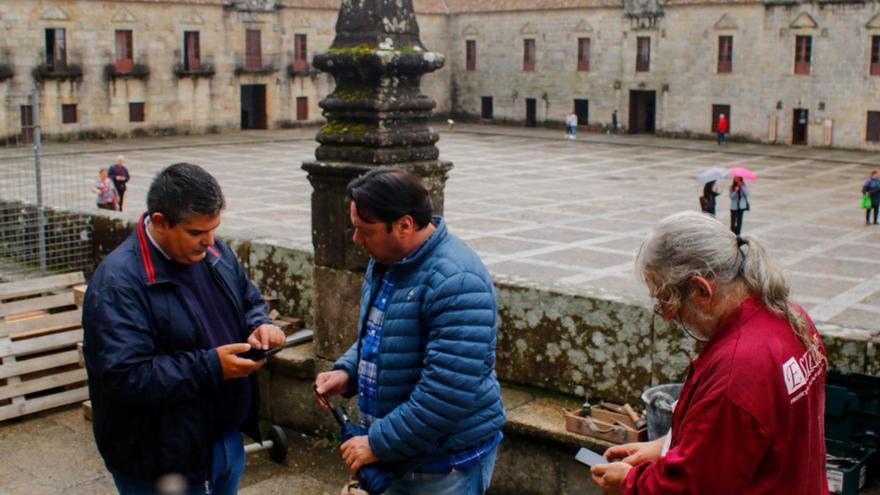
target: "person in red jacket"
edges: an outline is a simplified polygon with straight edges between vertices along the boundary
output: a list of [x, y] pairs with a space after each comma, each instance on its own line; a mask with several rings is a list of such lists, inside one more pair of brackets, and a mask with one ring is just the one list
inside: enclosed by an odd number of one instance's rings
[[683, 212], [661, 220], [649, 235], [637, 256], [637, 268], [657, 302], [654, 310], [666, 320], [676, 322], [704, 345], [690, 365], [682, 392], [674, 408], [671, 432], [656, 441], [628, 444], [609, 448], [604, 454], [611, 463], [592, 467], [593, 480], [608, 493], [648, 495], [701, 494], [721, 495], [770, 494], [826, 495], [828, 491], [825, 470], [824, 416], [826, 364], [822, 340], [805, 311], [788, 300], [789, 286], [784, 276], [756, 240], [740, 239], [714, 218], [695, 212]]
[[729, 125], [728, 120], [725, 114], [721, 113], [718, 120], [717, 125], [717, 142], [719, 146], [723, 143], [728, 144], [727, 136]]

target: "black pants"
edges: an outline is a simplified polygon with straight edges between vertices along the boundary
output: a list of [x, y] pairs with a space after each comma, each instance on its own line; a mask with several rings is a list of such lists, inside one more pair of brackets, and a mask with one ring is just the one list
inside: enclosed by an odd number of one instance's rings
[[97, 206], [98, 208], [108, 210], [115, 211], [116, 209], [113, 203], [98, 203]]
[[880, 209], [880, 204], [872, 205], [872, 207], [867, 209], [866, 210], [866, 224], [869, 224], [870, 222], [869, 218], [872, 211], [873, 211], [873, 215], [874, 219], [873, 223], [876, 224], [878, 223], [878, 209]]
[[124, 196], [126, 191], [125, 187], [121, 189], [117, 188], [118, 198], [118, 207], [119, 211], [123, 211], [123, 206]]
[[745, 210], [739, 209], [741, 210], [730, 210], [730, 230], [738, 236], [740, 236], [742, 228], [743, 218]]

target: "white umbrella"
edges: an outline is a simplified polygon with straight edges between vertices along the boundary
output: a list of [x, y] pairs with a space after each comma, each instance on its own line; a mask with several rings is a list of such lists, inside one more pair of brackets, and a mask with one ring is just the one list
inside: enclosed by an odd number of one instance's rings
[[724, 178], [729, 176], [728, 170], [721, 168], [716, 167], [707, 170], [699, 174], [696, 178], [696, 184], [701, 185]]

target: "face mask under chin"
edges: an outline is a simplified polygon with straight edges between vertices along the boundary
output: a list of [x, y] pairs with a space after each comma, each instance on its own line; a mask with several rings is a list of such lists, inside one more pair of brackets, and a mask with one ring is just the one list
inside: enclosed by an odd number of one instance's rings
[[706, 342], [710, 339], [707, 337], [702, 335], [702, 333], [693, 329], [689, 325], [685, 324], [681, 317], [678, 317], [677, 322], [680, 327], [683, 328], [687, 335], [693, 339], [699, 342]]

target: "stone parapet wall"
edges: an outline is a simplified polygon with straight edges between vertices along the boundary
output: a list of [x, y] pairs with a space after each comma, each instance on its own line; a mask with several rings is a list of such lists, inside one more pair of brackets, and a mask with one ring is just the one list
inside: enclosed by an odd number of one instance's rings
[[[574, 396], [623, 402], [638, 403], [641, 392], [649, 386], [682, 380], [688, 364], [697, 351], [696, 343], [675, 326], [657, 319], [644, 301], [625, 300], [610, 294], [573, 293], [496, 279], [500, 319], [497, 349], [497, 373], [502, 381]], [[279, 310], [284, 314], [305, 317], [309, 325], [314, 325], [314, 308], [319, 304], [342, 305], [359, 303], [349, 294], [330, 295], [323, 303], [315, 300], [312, 254], [301, 249], [258, 239], [227, 239], [258, 288], [268, 295], [277, 297]], [[880, 374], [880, 332], [833, 327], [820, 324], [827, 346], [830, 366], [849, 372]], [[93, 218], [93, 243], [96, 263], [131, 232], [131, 225], [114, 218], [114, 214], [96, 214]]]

